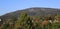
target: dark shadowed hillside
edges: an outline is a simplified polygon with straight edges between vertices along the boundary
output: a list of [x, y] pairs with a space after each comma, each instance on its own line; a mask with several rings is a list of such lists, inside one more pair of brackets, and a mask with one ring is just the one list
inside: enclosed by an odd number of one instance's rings
[[2, 18], [6, 19], [11, 18], [12, 18], [16, 19], [20, 14], [20, 13], [24, 11], [25, 12], [30, 16], [38, 16], [36, 17], [41, 16], [46, 15], [44, 16], [53, 15], [60, 14], [60, 9], [49, 8], [45, 8], [37, 7], [32, 7], [34, 8], [29, 8], [21, 10], [16, 11], [14, 12], [8, 13], [4, 15], [2, 15]]

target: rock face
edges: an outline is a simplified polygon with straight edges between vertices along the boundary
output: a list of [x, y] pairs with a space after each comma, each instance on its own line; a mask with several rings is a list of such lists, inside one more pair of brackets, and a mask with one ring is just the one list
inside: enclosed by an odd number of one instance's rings
[[19, 16], [22, 11], [26, 12], [28, 15], [33, 16], [41, 16], [45, 15], [46, 16], [51, 15], [60, 14], [60, 9], [49, 8], [45, 8], [37, 7], [32, 7], [34, 8], [29, 8], [21, 10], [16, 11], [14, 12], [8, 13], [4, 15], [0, 16], [5, 19], [10, 18], [15, 18], [15, 19]]

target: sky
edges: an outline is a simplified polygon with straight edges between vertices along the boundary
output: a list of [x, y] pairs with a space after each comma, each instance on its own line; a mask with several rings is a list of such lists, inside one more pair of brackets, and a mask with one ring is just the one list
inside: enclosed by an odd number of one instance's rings
[[37, 7], [42, 7], [55, 8], [60, 8], [60, 0], [0, 0], [0, 16], [5, 14], [11, 12], [24, 9], [26, 8]]

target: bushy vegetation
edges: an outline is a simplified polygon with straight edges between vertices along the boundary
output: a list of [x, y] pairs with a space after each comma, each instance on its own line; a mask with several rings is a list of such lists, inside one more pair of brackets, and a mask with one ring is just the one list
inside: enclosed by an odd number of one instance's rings
[[0, 29], [56, 29], [60, 29], [60, 27], [59, 16], [52, 16], [54, 17], [50, 16], [46, 17], [47, 16], [41, 16], [37, 17], [26, 15], [28, 14], [24, 12], [23, 11], [15, 22], [12, 18], [11, 20], [10, 18], [4, 21], [2, 25], [1, 23], [0, 26], [1, 28]]

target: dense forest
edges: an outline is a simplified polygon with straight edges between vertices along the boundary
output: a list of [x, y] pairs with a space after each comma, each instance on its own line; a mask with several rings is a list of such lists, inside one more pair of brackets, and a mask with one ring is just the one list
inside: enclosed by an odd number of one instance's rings
[[5, 14], [5, 15], [0, 16], [0, 29], [60, 29], [60, 9], [56, 9], [48, 8], [28, 8], [28, 9], [17, 11]]
[[20, 17], [19, 15], [17, 20], [15, 20], [10, 18], [5, 20], [4, 23], [0, 23], [0, 29], [60, 29], [60, 15], [56, 15], [52, 17], [50, 14], [48, 17], [44, 16], [36, 17], [27, 15], [27, 13], [26, 12], [22, 12], [20, 15]]

